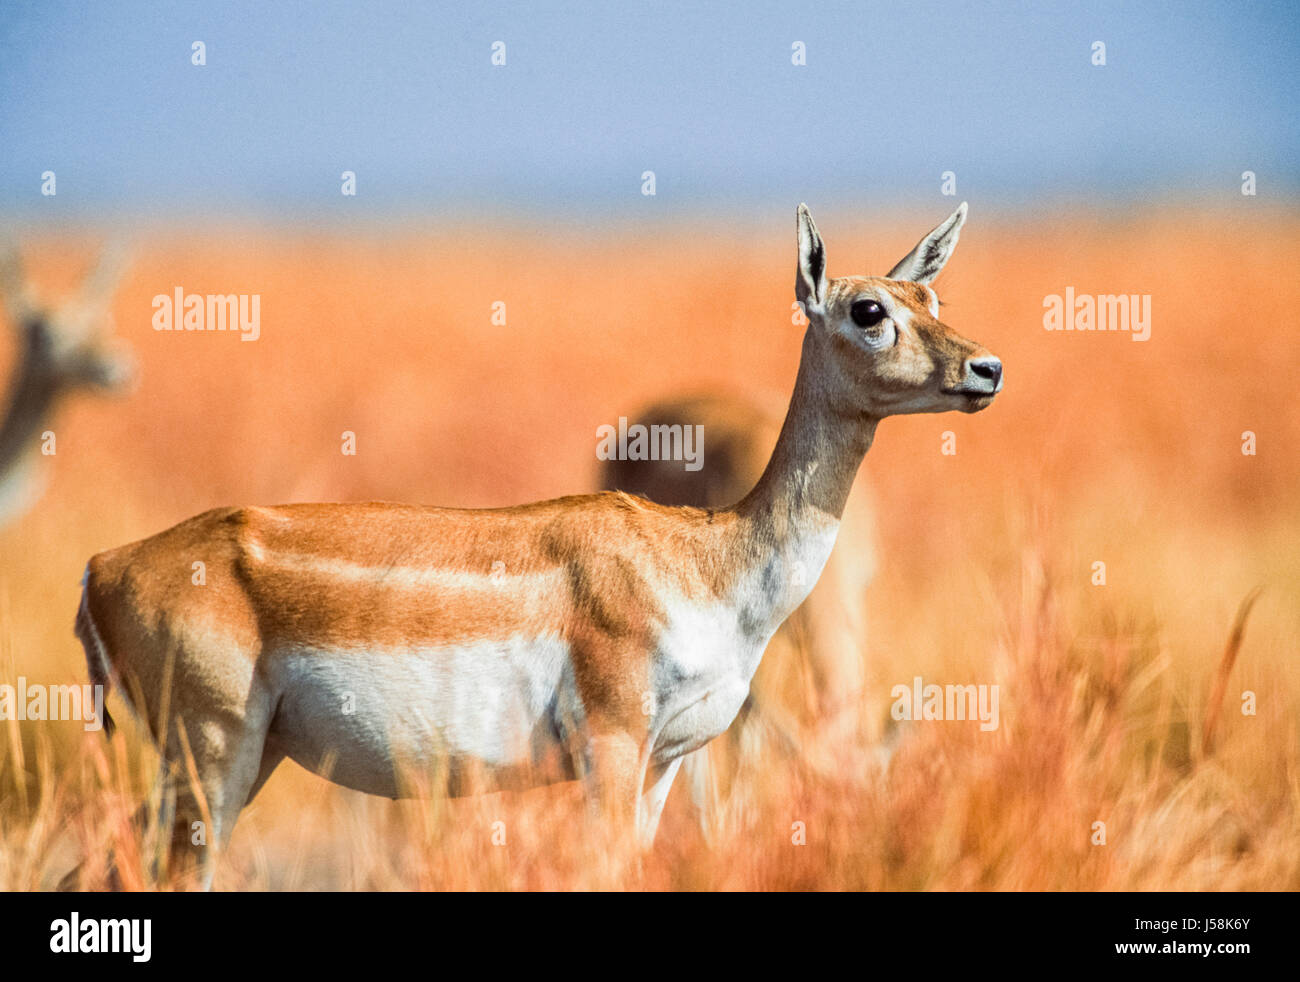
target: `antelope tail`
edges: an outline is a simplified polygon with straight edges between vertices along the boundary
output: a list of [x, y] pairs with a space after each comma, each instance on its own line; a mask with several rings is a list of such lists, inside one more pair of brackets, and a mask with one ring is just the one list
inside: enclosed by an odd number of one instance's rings
[[105, 736], [111, 738], [115, 730], [115, 724], [106, 706], [107, 697], [112, 686], [112, 670], [107, 651], [90, 611], [88, 597], [90, 570], [88, 565], [81, 580], [82, 592], [74, 627], [75, 634], [82, 645], [86, 656], [89, 678], [92, 685], [101, 686], [104, 695], [103, 730]]

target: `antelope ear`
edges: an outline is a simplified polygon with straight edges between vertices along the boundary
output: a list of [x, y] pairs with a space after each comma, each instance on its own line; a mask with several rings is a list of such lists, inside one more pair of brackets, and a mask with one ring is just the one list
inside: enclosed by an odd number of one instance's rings
[[821, 307], [825, 300], [827, 291], [825, 248], [823, 242], [806, 204], [800, 204], [797, 213], [797, 237], [799, 254], [796, 281], [796, 297], [807, 314], [810, 309]]
[[928, 234], [887, 274], [887, 278], [928, 284], [938, 276], [954, 250], [967, 214], [968, 207], [966, 202], [962, 202], [952, 215]]

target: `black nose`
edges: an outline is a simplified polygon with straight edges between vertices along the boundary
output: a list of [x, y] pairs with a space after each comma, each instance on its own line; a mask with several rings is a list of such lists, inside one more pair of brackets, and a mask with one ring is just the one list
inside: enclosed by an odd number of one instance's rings
[[969, 361], [969, 368], [973, 374], [991, 382], [993, 388], [996, 389], [1001, 379], [1002, 373], [1002, 365], [999, 359], [990, 357]]

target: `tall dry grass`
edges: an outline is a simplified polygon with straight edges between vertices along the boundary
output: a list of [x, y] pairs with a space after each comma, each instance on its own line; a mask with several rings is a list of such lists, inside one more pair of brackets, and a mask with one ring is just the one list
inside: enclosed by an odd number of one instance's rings
[[[1297, 217], [1151, 211], [1119, 220], [1064, 214], [1011, 223], [975, 216], [939, 286], [946, 320], [1004, 358], [1007, 389], [987, 413], [888, 420], [865, 465], [878, 504], [882, 563], [869, 597], [872, 698], [862, 707], [864, 732], [888, 714], [892, 685], [925, 682], [1000, 685], [1000, 728], [957, 722], [904, 722], [887, 768], [866, 745], [810, 746], [818, 767], [768, 748], [738, 770], [725, 827], [706, 843], [681, 786], [671, 798], [653, 855], [628, 868], [608, 861], [572, 787], [451, 802], [386, 802], [336, 788], [286, 763], [242, 819], [218, 877], [218, 888], [675, 889], [1295, 889], [1300, 886], [1300, 773], [1297, 738], [1300, 541], [1297, 414], [1290, 379], [1300, 359]], [[70, 628], [85, 559], [217, 504], [387, 498], [466, 506], [498, 505], [583, 490], [594, 471], [595, 428], [667, 392], [713, 386], [789, 392], [800, 338], [789, 317], [792, 245], [787, 234], [663, 229], [582, 239], [518, 228], [477, 235], [324, 236], [269, 232], [149, 238], [115, 303], [119, 330], [137, 348], [142, 386], [122, 402], [79, 400], [58, 418], [47, 493], [20, 523], [0, 534], [0, 681], [84, 682], [86, 669]], [[87, 851], [84, 886], [103, 886], [105, 846], [119, 850], [129, 886], [146, 886], [143, 844], [128, 821], [152, 780], [155, 755], [117, 705], [124, 732], [111, 744], [71, 723], [0, 722], [0, 889], [48, 889]], [[160, 334], [149, 330], [150, 297], [179, 285], [191, 292], [261, 292], [262, 339]], [[1152, 294], [1153, 338], [1043, 332], [1041, 299], [1070, 285], [1079, 292]], [[879, 227], [821, 215], [832, 274], [889, 268], [927, 218]], [[94, 243], [48, 239], [27, 249], [28, 264], [52, 295], [74, 282]], [[1243, 599], [1264, 586], [1236, 647], [1229, 643]], [[339, 454], [341, 431], [357, 433], [358, 456]], [[507, 327], [490, 324], [492, 301], [507, 302]], [[1242, 431], [1257, 433], [1258, 455], [1241, 455]], [[1107, 585], [1092, 585], [1092, 562], [1106, 562]], [[957, 455], [940, 454], [943, 431], [956, 434]], [[1242, 692], [1255, 692], [1257, 715], [1242, 715]]]

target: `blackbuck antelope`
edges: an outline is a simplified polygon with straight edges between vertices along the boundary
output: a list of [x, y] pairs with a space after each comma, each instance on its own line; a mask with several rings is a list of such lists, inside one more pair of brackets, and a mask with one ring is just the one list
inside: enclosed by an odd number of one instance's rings
[[17, 355], [0, 424], [0, 526], [18, 517], [39, 493], [43, 475], [35, 468], [43, 435], [59, 401], [78, 389], [122, 390], [133, 377], [133, 362], [125, 348], [113, 341], [104, 326], [110, 322], [109, 305], [125, 266], [124, 253], [119, 247], [108, 247], [84, 281], [76, 299], [50, 311], [37, 303], [25, 281], [16, 249], [8, 245], [0, 250], [0, 286], [18, 335]]
[[[193, 850], [210, 884], [213, 852], [227, 841], [238, 815], [285, 757], [354, 790], [396, 797], [412, 792], [411, 774], [436, 774], [450, 795], [581, 777], [612, 826], [652, 842], [660, 811], [683, 758], [726, 730], [742, 705], [768, 640], [813, 587], [832, 549], [854, 477], [882, 419], [893, 414], [984, 409], [1002, 388], [1000, 361], [937, 320], [937, 299], [930, 287], [954, 248], [967, 211], [964, 203], [884, 277], [828, 278], [824, 244], [806, 207], [799, 207], [796, 294], [809, 320], [790, 408], [768, 465], [751, 492], [729, 509], [666, 507], [617, 491], [482, 511], [380, 503], [228, 508], [207, 512], [153, 537], [91, 558], [76, 623], [94, 683], [117, 679], [160, 747], [173, 842], [190, 846], [193, 822], [206, 822], [206, 844]], [[206, 563], [206, 586], [190, 581], [195, 561]]]
[[[737, 772], [745, 761], [778, 751], [808, 762], [825, 749], [861, 754], [858, 737], [875, 734], [866, 710], [866, 591], [876, 567], [874, 513], [863, 475], [859, 475], [845, 505], [835, 546], [811, 592], [778, 629], [764, 654], [747, 698], [727, 732], [686, 757], [682, 767], [701, 826], [708, 836], [719, 830]], [[644, 408], [633, 419], [649, 432], [685, 432], [685, 427], [698, 427], [707, 449], [697, 470], [681, 459], [610, 459], [601, 465], [597, 479], [601, 489], [631, 492], [663, 505], [724, 509], [741, 500], [760, 480], [780, 434], [781, 416], [774, 406], [735, 394], [703, 393], [664, 399]]]

